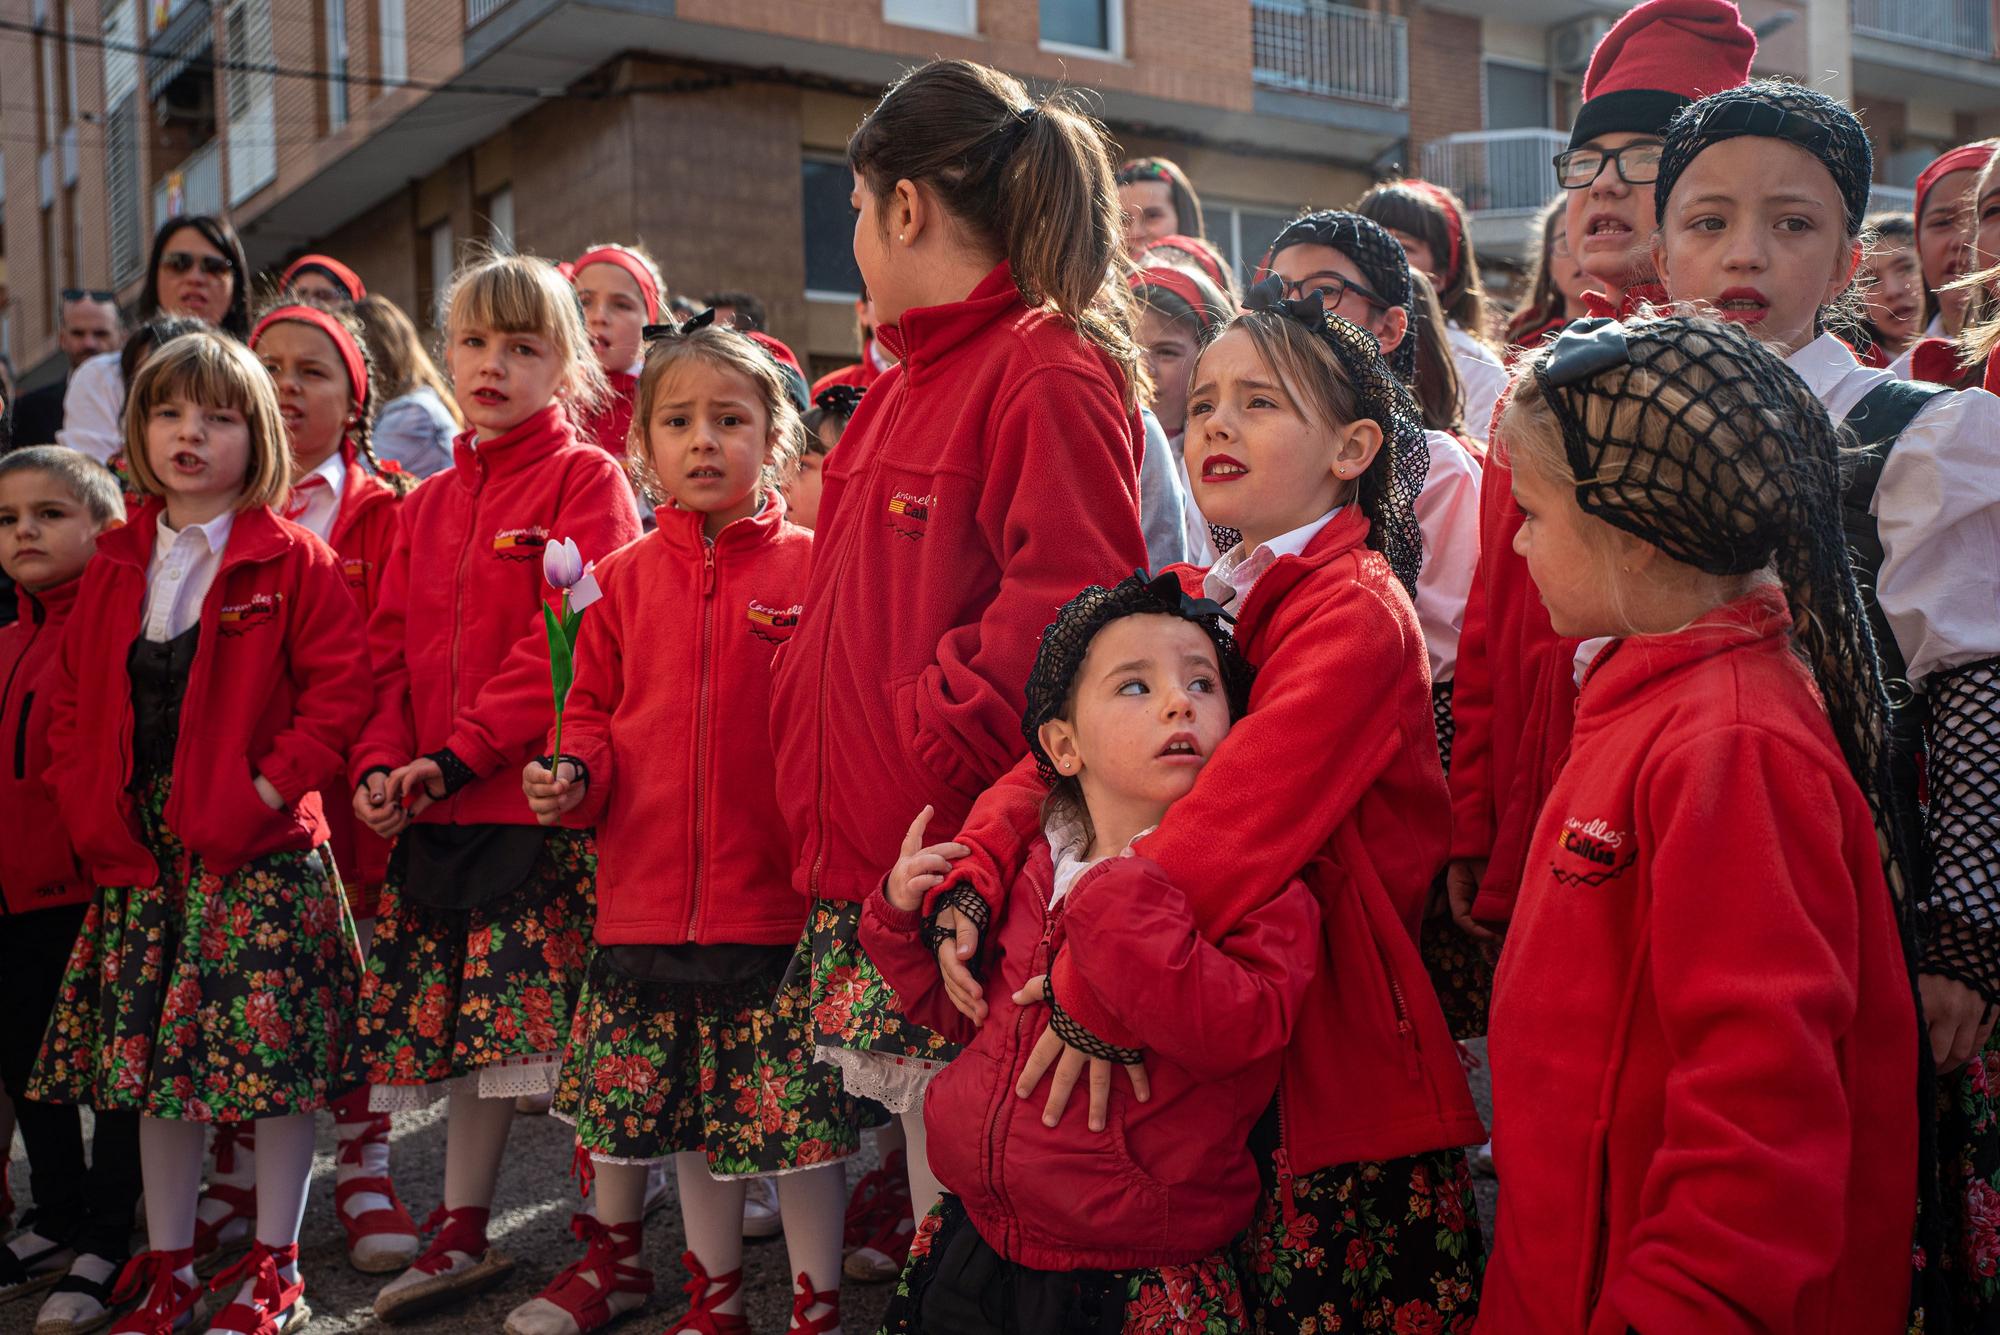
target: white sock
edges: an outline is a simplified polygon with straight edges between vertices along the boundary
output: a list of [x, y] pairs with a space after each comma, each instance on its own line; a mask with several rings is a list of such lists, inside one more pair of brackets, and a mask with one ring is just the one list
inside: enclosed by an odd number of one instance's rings
[[[256, 1194], [258, 1209], [256, 1240], [274, 1251], [295, 1244], [300, 1233], [310, 1181], [314, 1142], [314, 1117], [302, 1114], [259, 1120]], [[246, 1280], [230, 1301], [245, 1304], [252, 1303], [255, 1279]], [[280, 1277], [287, 1285], [297, 1280], [297, 1260], [279, 1266]]]
[[[207, 1167], [208, 1182], [250, 1190], [256, 1187], [256, 1151], [253, 1122], [243, 1128], [244, 1135], [234, 1144], [229, 1168], [225, 1171], [215, 1164], [212, 1149]], [[201, 1199], [198, 1209], [198, 1219], [213, 1225], [231, 1214], [234, 1208], [222, 1199]]]
[[[741, 1268], [743, 1248], [742, 1220], [745, 1183], [741, 1180], [719, 1181], [708, 1172], [706, 1155], [701, 1152], [681, 1152], [674, 1157], [688, 1251], [692, 1252], [713, 1280]], [[744, 1292], [740, 1289], [715, 1310], [724, 1314], [742, 1314]]]
[[[104, 1312], [105, 1306], [89, 1295], [81, 1293], [54, 1293], [45, 1300], [37, 1315], [37, 1324], [50, 1323], [86, 1324]], [[82, 1254], [71, 1264], [68, 1274], [95, 1283], [107, 1283], [117, 1274], [119, 1267], [109, 1259], [92, 1254]]]
[[944, 1194], [944, 1187], [932, 1172], [927, 1158], [926, 1139], [921, 1102], [918, 1107], [898, 1116], [906, 1136], [906, 1159], [911, 1190], [912, 1215], [919, 1223]]
[[[843, 1166], [835, 1163], [808, 1170], [788, 1173], [776, 1178], [791, 1276], [805, 1273], [816, 1291], [839, 1291], [842, 1268], [844, 1214], [847, 1192]], [[808, 1319], [823, 1315], [828, 1305], [818, 1303], [805, 1314]]]
[[5, 1245], [18, 1259], [42, 1252], [56, 1245], [54, 1240], [41, 1235], [31, 1228], [24, 1230]]
[[[141, 1116], [139, 1137], [144, 1200], [149, 1248], [159, 1251], [175, 1251], [190, 1248], [193, 1244], [197, 1203], [205, 1160], [203, 1149], [205, 1123]], [[191, 1281], [191, 1265], [185, 1269]]]
[[[338, 1148], [335, 1157], [336, 1185], [358, 1178], [386, 1178], [389, 1172], [390, 1148], [386, 1139], [365, 1141], [357, 1147], [358, 1162], [350, 1162], [345, 1151], [373, 1125], [372, 1119], [364, 1123], [344, 1123], [336, 1120], [335, 1127]], [[351, 1194], [344, 1203], [344, 1212], [351, 1217], [358, 1217], [371, 1211], [392, 1208], [388, 1196], [373, 1192]]]

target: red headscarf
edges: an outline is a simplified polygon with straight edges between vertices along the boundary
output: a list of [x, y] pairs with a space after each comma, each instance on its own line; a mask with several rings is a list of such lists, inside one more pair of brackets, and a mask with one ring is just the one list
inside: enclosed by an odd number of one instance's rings
[[349, 302], [360, 302], [367, 297], [366, 288], [356, 272], [338, 260], [322, 254], [308, 254], [294, 261], [281, 275], [280, 291], [288, 291], [293, 281], [303, 270], [317, 268], [346, 290]]
[[649, 265], [633, 251], [618, 245], [605, 245], [585, 252], [572, 263], [567, 277], [574, 283], [576, 275], [589, 265], [600, 263], [614, 264], [628, 273], [639, 287], [644, 299], [647, 321], [658, 322], [660, 318], [660, 300], [658, 284]]
[[286, 321], [307, 324], [323, 332], [332, 340], [347, 372], [350, 388], [350, 398], [357, 412], [364, 410], [368, 399], [368, 379], [364, 355], [349, 330], [336, 318], [318, 307], [296, 304], [278, 307], [263, 317], [251, 332], [248, 345], [254, 352], [266, 330], [275, 323]]

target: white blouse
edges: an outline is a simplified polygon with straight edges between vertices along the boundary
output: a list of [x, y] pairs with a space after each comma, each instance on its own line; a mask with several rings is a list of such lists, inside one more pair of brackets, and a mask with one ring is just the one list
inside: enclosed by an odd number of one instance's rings
[[1461, 383], [1461, 408], [1464, 428], [1467, 434], [1482, 441], [1487, 439], [1495, 406], [1508, 389], [1509, 378], [1506, 368], [1491, 350], [1453, 322], [1447, 329], [1453, 358]]
[[120, 353], [112, 352], [91, 356], [73, 371], [65, 391], [63, 425], [56, 435], [58, 444], [85, 454], [104, 464], [124, 448], [123, 416], [125, 392]]

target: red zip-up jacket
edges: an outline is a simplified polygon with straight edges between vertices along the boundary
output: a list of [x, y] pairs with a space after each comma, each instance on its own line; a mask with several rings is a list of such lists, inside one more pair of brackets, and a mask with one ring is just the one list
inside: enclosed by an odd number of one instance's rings
[[[371, 691], [364, 627], [332, 550], [308, 531], [259, 506], [236, 514], [216, 577], [201, 607], [198, 644], [182, 706], [165, 823], [219, 877], [263, 855], [316, 848], [330, 837], [317, 789], [330, 782], [367, 716]], [[160, 502], [153, 499], [124, 526], [101, 535], [49, 674], [51, 705], [49, 782], [55, 787], [77, 854], [100, 886], [153, 885], [159, 869], [140, 837], [130, 792], [134, 719], [127, 654], [141, 627]], [[275, 787], [287, 806], [273, 811], [254, 788], [259, 773]]]
[[[1243, 598], [1234, 634], [1257, 671], [1248, 713], [1235, 723], [1191, 790], [1134, 849], [1159, 864], [1185, 894], [1206, 939], [1219, 941], [1296, 875], [1303, 877], [1320, 906], [1319, 962], [1281, 1066], [1281, 1148], [1290, 1174], [1480, 1142], [1485, 1138], [1453, 1043], [1418, 950], [1417, 933], [1431, 884], [1445, 856], [1446, 796], [1432, 721], [1427, 650], [1410, 599], [1382, 556], [1364, 546], [1369, 524], [1359, 507], [1349, 505], [1330, 521], [1299, 556], [1280, 557]], [[1025, 762], [981, 801], [957, 839], [973, 849], [926, 905], [963, 880], [990, 903], [1036, 831], [1045, 788]], [[1200, 593], [1201, 571], [1177, 567], [1189, 592]]]
[[[1481, 555], [1465, 612], [1452, 702], [1451, 859], [1487, 862], [1472, 912], [1480, 919], [1500, 925], [1509, 918], [1519, 886], [1526, 844], [1569, 743], [1576, 692], [1574, 659], [1580, 640], [1557, 636], [1524, 561], [1512, 548], [1522, 517], [1511, 493], [1511, 466], [1498, 424], [1508, 398], [1505, 394], [1496, 409], [1481, 496]], [[1615, 307], [1599, 292], [1584, 293], [1588, 315], [1628, 317], [1645, 305], [1665, 303], [1668, 294], [1656, 284], [1643, 284], [1625, 292]]]
[[51, 704], [45, 675], [55, 659], [60, 639], [81, 588], [81, 576], [35, 594], [17, 585], [18, 620], [0, 630], [0, 736], [7, 746], [5, 768], [0, 770], [0, 916], [86, 902], [92, 895], [91, 882], [76, 860], [54, 791], [43, 777], [52, 761], [48, 740]]
[[[961, 1200], [983, 1240], [1012, 1262], [1043, 1270], [1145, 1268], [1194, 1262], [1226, 1245], [1250, 1223], [1259, 1185], [1247, 1138], [1275, 1089], [1279, 1054], [1298, 1015], [1317, 951], [1318, 913], [1312, 896], [1295, 881], [1264, 901], [1212, 945], [1197, 933], [1188, 903], [1156, 864], [1136, 856], [1112, 857], [1085, 871], [1052, 912], [1053, 867], [1048, 841], [1038, 837], [993, 924], [987, 957], [992, 1008], [984, 1025], [975, 1030], [946, 999], [932, 953], [920, 940], [921, 915], [899, 911], [879, 891], [866, 900], [861, 940], [913, 1019], [967, 1046], [931, 1083], [925, 1097], [928, 1156], [941, 1182]], [[1150, 1101], [1141, 1104], [1120, 1081], [1111, 1094], [1108, 1131], [1091, 1132], [1082, 1106], [1071, 1106], [1054, 1129], [1042, 1124], [1040, 1097], [1023, 1101], [1013, 1090], [1048, 1016], [1045, 1007], [1018, 1008], [1010, 997], [1032, 976], [1048, 971], [1058, 951], [1077, 968], [1055, 979], [1057, 1003], [1107, 1041], [1139, 1041], [1149, 1050]]]
[[812, 533], [785, 522], [783, 501], [772, 491], [759, 514], [730, 523], [710, 543], [703, 533], [704, 515], [669, 505], [656, 510], [657, 529], [601, 562], [596, 573], [605, 598], [583, 612], [575, 678], [565, 712], [561, 747], [588, 767], [586, 794], [564, 824], [597, 829], [598, 870], [595, 939], [601, 944], [736, 943], [790, 945], [803, 929], [808, 905], [790, 888], [790, 849], [778, 807], [769, 734], [771, 666], [774, 652], [794, 633], [811, 557]]
[[533, 824], [518, 775], [528, 759], [538, 754], [554, 717], [546, 631], [538, 602], [559, 608], [560, 594], [543, 581], [542, 559], [545, 543], [573, 537], [587, 560], [602, 559], [640, 535], [629, 487], [616, 462], [596, 446], [577, 440], [561, 407], [552, 404], [503, 435], [475, 446], [471, 430], [455, 439], [455, 466], [426, 480], [399, 505], [397, 539], [383, 575], [368, 632], [376, 679], [375, 712], [350, 758], [348, 780], [354, 786], [374, 767], [396, 768], [421, 755], [446, 747], [480, 777], [419, 815], [418, 820], [454, 824]]
[[1122, 373], [1058, 315], [1026, 307], [1004, 263], [959, 303], [912, 310], [877, 334], [903, 360], [870, 390], [828, 464], [805, 613], [776, 666], [772, 717], [778, 784], [794, 851], [794, 886], [809, 895], [859, 902], [895, 862], [904, 832], [923, 805], [934, 805], [940, 828], [956, 824], [979, 794], [1026, 752], [1020, 725], [1025, 686], [1042, 630], [1084, 585], [1113, 583], [1147, 561], [1138, 515], [1139, 418], [1124, 408]]
[[595, 444], [615, 459], [622, 460], [627, 456], [629, 435], [634, 412], [639, 377], [629, 372], [605, 372], [605, 377], [609, 387], [602, 406], [594, 411], [581, 412], [575, 430], [579, 440]]
[[1507, 1191], [1479, 1312], [1481, 1334], [1701, 1332], [1705, 1335], [1876, 1332], [1904, 1329], [1916, 1191], [1918, 1022], [1870, 814], [1788, 637], [1791, 616], [1780, 594], [1767, 588], [1674, 635], [1621, 640], [1594, 661], [1580, 695], [1574, 747], [1534, 834], [1528, 870], [1496, 979], [1489, 1042], [1495, 1101], [1495, 1159]]
[[[394, 489], [361, 465], [353, 445], [342, 442], [347, 475], [328, 541], [340, 562], [342, 576], [365, 622], [372, 616], [382, 575], [394, 545], [398, 496]], [[330, 787], [321, 791], [322, 806], [331, 831], [331, 845], [353, 915], [372, 918], [386, 873], [391, 846], [356, 819], [343, 768]]]

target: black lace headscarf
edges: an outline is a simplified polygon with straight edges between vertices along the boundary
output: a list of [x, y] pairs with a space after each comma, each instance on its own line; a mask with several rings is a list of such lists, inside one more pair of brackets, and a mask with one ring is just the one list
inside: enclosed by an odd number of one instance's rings
[[1911, 799], [1890, 776], [1889, 702], [1867, 613], [1850, 564], [1842, 520], [1841, 434], [1818, 399], [1779, 357], [1735, 324], [1685, 315], [1618, 321], [1594, 318], [1574, 322], [1526, 363], [1540, 396], [1558, 425], [1577, 501], [1584, 511], [1645, 541], [1676, 560], [1714, 575], [1745, 575], [1773, 567], [1792, 611], [1795, 643], [1816, 675], [1840, 748], [1872, 809], [1885, 869], [1906, 938], [1915, 930], [1909, 886], [1917, 884], [1900, 805]]
[[1655, 188], [1656, 217], [1663, 223], [1674, 185], [1697, 155], [1716, 143], [1745, 136], [1777, 139], [1794, 144], [1817, 158], [1830, 173], [1841, 197], [1849, 236], [1861, 233], [1871, 191], [1872, 147], [1857, 117], [1847, 107], [1811, 88], [1784, 80], [1762, 79], [1702, 98], [1679, 111], [1667, 128]]
[[1381, 299], [1405, 311], [1406, 327], [1404, 338], [1387, 357], [1388, 366], [1405, 385], [1414, 382], [1419, 331], [1407, 258], [1401, 244], [1377, 222], [1350, 211], [1322, 210], [1301, 215], [1283, 228], [1264, 257], [1261, 269], [1269, 273], [1277, 254], [1294, 245], [1317, 244], [1336, 250], [1355, 264], [1369, 288]]
[[1088, 585], [1060, 609], [1055, 620], [1045, 628], [1026, 687], [1022, 730], [1042, 780], [1054, 788], [1063, 780], [1040, 740], [1041, 726], [1066, 715], [1074, 683], [1093, 640], [1108, 624], [1132, 615], [1153, 614], [1176, 616], [1199, 626], [1214, 645], [1232, 721], [1246, 712], [1254, 671], [1240, 653], [1225, 623], [1232, 620], [1218, 602], [1188, 595], [1174, 573], [1149, 574], [1138, 570], [1114, 586]]

